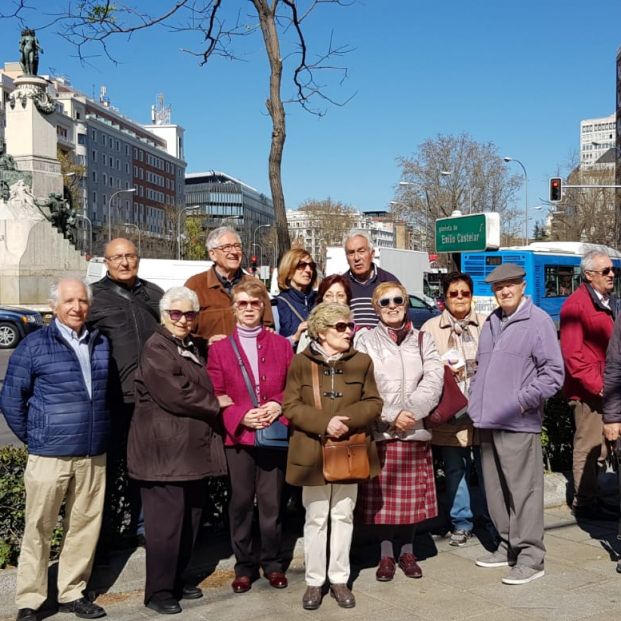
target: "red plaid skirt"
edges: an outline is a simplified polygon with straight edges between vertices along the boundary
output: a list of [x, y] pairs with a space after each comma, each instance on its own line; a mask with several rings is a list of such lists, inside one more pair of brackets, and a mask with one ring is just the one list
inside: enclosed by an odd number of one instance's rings
[[366, 524], [398, 525], [403, 524], [414, 524], [435, 517], [438, 513], [431, 445], [427, 442], [393, 440], [380, 442], [376, 444], [381, 467], [380, 475], [360, 485], [357, 510], [359, 519]]

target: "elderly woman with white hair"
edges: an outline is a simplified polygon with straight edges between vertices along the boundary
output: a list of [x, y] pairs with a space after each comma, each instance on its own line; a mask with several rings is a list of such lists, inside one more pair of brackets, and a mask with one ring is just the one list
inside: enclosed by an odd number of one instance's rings
[[184, 582], [183, 578], [197, 534], [206, 493], [205, 485], [207, 477], [227, 474], [219, 423], [220, 406], [231, 402], [226, 396], [216, 397], [210, 380], [205, 371], [205, 341], [191, 335], [199, 310], [197, 295], [187, 287], [174, 287], [166, 292], [160, 302], [162, 324], [146, 342], [135, 378], [136, 404], [130, 428], [128, 444], [128, 474], [139, 483], [144, 513], [146, 558], [145, 605], [161, 614], [181, 613], [179, 599], [194, 599], [202, 596], [200, 589]]

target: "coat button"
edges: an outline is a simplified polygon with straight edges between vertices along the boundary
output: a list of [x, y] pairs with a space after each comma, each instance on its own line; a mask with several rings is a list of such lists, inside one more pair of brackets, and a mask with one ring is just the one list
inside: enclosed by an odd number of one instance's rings
[[263, 357], [259, 360], [263, 363], [265, 363], [265, 358]]
[[265, 375], [264, 375], [262, 376], [261, 377], [261, 381], [266, 381], [266, 379], [267, 379]]

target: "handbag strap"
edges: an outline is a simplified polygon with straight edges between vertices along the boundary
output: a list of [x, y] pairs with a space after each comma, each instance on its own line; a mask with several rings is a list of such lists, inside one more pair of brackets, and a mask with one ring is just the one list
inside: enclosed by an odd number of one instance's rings
[[319, 383], [319, 365], [316, 363], [311, 361], [311, 370], [313, 391], [314, 401], [315, 408], [321, 410], [322, 408]]
[[252, 386], [248, 372], [245, 366], [240, 352], [237, 344], [233, 336], [229, 336], [228, 338], [231, 344], [235, 354], [248, 392], [254, 407], [259, 407], [259, 405], [256, 393]]
[[284, 297], [279, 295], [278, 299], [286, 304], [301, 322], [307, 321], [302, 316], [295, 308], [291, 302]]

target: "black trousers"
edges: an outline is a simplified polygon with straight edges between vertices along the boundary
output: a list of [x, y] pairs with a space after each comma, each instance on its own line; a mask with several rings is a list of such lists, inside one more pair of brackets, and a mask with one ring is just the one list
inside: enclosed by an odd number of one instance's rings
[[[229, 516], [232, 546], [236, 558], [235, 573], [237, 577], [242, 576], [255, 577], [261, 565], [265, 574], [283, 570], [281, 546], [282, 532], [280, 505], [286, 465], [286, 451], [238, 445], [225, 449], [230, 478], [231, 492], [229, 507]], [[253, 521], [255, 496], [259, 515], [260, 549], [258, 555], [253, 535]]]
[[140, 482], [140, 486], [144, 516], [145, 530], [146, 565], [145, 604], [152, 600], [157, 601], [173, 597], [179, 600], [183, 583], [183, 574], [189, 562], [200, 524], [206, 493], [206, 479], [194, 481], [170, 483]]

